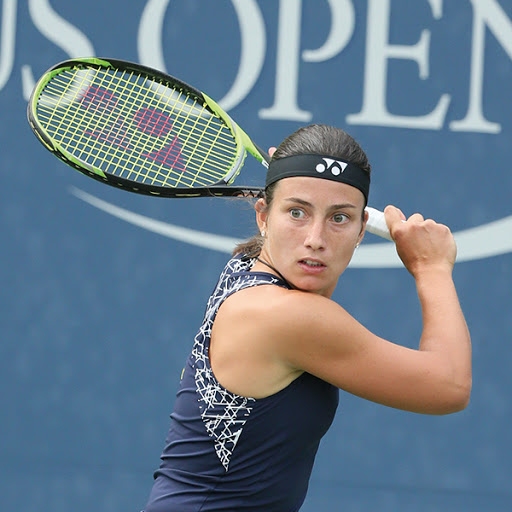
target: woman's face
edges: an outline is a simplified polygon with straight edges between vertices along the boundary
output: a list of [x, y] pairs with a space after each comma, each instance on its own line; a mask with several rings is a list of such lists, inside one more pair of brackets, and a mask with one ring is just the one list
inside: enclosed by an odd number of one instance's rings
[[340, 275], [349, 264], [356, 246], [363, 238], [365, 221], [363, 222], [364, 195], [357, 189], [349, 185], [320, 178], [306, 177], [283, 178], [276, 186], [272, 203], [270, 208], [265, 208], [264, 200], [260, 200], [256, 205], [258, 226], [261, 231], [265, 231], [265, 240], [260, 257], [276, 268], [288, 282], [298, 289], [331, 297]]

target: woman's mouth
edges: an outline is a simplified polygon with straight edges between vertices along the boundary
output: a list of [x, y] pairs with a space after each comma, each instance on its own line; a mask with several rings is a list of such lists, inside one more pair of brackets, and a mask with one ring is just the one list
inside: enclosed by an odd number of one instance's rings
[[304, 269], [311, 272], [312, 271], [318, 271], [323, 270], [326, 266], [325, 264], [320, 261], [312, 259], [301, 259], [303, 260], [299, 260], [299, 265]]

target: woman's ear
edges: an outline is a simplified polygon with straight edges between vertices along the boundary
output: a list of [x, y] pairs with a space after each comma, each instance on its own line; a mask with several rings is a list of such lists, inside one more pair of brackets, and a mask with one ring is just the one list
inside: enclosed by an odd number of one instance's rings
[[259, 198], [256, 202], [254, 206], [256, 213], [256, 220], [258, 227], [259, 231], [261, 232], [266, 230], [266, 225], [268, 213], [267, 212], [267, 204], [264, 198]]
[[369, 216], [368, 211], [365, 209], [363, 213], [363, 219], [362, 226], [357, 242], [356, 247], [358, 247], [362, 241], [364, 237], [365, 233], [366, 224], [368, 220]]
[[275, 151], [276, 151], [276, 147], [270, 147], [268, 151], [269, 156], [272, 157]]

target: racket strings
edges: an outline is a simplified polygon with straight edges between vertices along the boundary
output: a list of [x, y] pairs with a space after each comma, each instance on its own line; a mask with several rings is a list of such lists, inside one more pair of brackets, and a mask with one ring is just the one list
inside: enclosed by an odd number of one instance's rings
[[56, 74], [43, 89], [37, 105], [38, 120], [63, 149], [79, 162], [108, 174], [145, 184], [174, 187], [206, 186], [222, 182], [228, 175], [239, 152], [234, 137], [226, 123], [205, 107], [204, 101], [186, 92], [137, 73], [110, 69], [74, 67]]

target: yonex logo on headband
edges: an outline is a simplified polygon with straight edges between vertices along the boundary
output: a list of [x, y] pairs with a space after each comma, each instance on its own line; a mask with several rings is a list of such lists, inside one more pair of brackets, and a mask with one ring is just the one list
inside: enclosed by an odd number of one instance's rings
[[323, 157], [322, 159], [326, 164], [319, 163], [316, 167], [316, 172], [322, 173], [328, 170], [335, 176], [340, 175], [345, 169], [348, 165], [348, 163], [328, 158]]
[[309, 154], [299, 154], [271, 160], [266, 177], [266, 187], [282, 179], [292, 177], [312, 177], [330, 180], [348, 184], [359, 189], [363, 194], [367, 203], [370, 183], [370, 173], [353, 163], [340, 160], [332, 156]]

